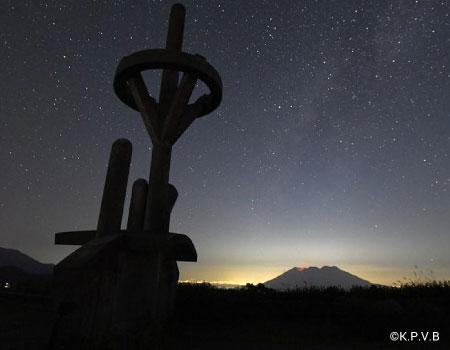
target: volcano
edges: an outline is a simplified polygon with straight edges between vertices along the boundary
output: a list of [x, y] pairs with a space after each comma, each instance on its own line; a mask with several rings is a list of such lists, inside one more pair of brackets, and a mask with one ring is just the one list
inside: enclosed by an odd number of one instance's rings
[[305, 288], [319, 288], [336, 287], [348, 290], [353, 287], [368, 287], [372, 285], [372, 283], [342, 270], [335, 266], [324, 266], [320, 268], [316, 267], [310, 267], [306, 268], [302, 267], [295, 267], [287, 271], [275, 278], [264, 283], [266, 287], [278, 290], [289, 290]]

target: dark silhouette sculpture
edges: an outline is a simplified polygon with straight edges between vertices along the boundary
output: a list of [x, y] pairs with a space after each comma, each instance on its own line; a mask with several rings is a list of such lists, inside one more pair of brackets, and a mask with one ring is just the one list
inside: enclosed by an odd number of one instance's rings
[[[123, 58], [118, 65], [114, 81], [115, 94], [126, 104], [140, 113], [153, 144], [149, 183], [143, 179], [136, 180], [133, 185], [127, 225], [126, 230], [121, 230], [121, 224], [132, 151], [132, 145], [128, 140], [120, 139], [114, 142], [110, 156], [97, 229], [93, 231], [67, 232], [55, 234], [55, 244], [83, 245], [55, 266], [56, 296], [60, 307], [51, 341], [51, 349], [164, 349], [164, 331], [173, 310], [175, 291], [179, 274], [176, 261], [197, 261], [197, 255], [192, 241], [185, 235], [169, 232], [170, 215], [178, 195], [177, 190], [169, 182], [169, 177], [172, 146], [196, 118], [209, 114], [220, 105], [222, 94], [222, 84], [219, 74], [202, 56], [189, 54], [182, 51], [185, 10], [181, 4], [172, 6], [165, 49], [139, 51]], [[148, 92], [140, 72], [150, 69], [163, 69], [159, 103]], [[189, 105], [189, 100], [198, 79], [202, 80], [210, 89], [210, 94], [205, 94]]]

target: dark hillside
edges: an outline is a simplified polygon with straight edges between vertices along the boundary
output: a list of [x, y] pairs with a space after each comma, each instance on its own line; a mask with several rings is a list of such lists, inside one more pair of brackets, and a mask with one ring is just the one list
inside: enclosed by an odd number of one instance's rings
[[[368, 288], [354, 288], [348, 291], [335, 288], [319, 289], [308, 289], [286, 292], [279, 292], [266, 288], [261, 284], [257, 286], [249, 285], [239, 289], [219, 289], [207, 284], [179, 284], [175, 316], [168, 332], [168, 349], [322, 349], [446, 349], [450, 349], [450, 283], [437, 283], [432, 284], [395, 288], [374, 287]], [[50, 288], [40, 290], [40, 295], [32, 295], [34, 289], [27, 290], [25, 285], [19, 292], [0, 291], [0, 349], [21, 349], [45, 350], [51, 331], [54, 309]], [[431, 332], [439, 332], [439, 341], [428, 341], [392, 342], [389, 337], [392, 331], [418, 331]], [[48, 296], [42, 295], [45, 290]]]
[[26, 272], [32, 274], [52, 274], [54, 265], [52, 264], [44, 264], [24, 254], [17, 250], [13, 249], [9, 249], [0, 247], [0, 267], [8, 266], [12, 266], [17, 267]]

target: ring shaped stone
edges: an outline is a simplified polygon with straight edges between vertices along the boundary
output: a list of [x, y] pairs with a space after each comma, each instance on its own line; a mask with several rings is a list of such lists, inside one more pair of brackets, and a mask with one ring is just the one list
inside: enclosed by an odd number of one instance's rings
[[123, 58], [120, 62], [116, 71], [114, 82], [114, 89], [116, 94], [123, 102], [134, 110], [138, 110], [133, 97], [128, 87], [127, 81], [136, 74], [146, 70], [159, 69], [172, 70], [179, 71], [190, 74], [198, 79], [202, 80], [208, 87], [210, 91], [209, 97], [205, 106], [197, 117], [201, 117], [210, 113], [218, 107], [222, 98], [222, 82], [218, 73], [202, 56], [196, 55], [164, 49], [152, 49], [136, 52]]

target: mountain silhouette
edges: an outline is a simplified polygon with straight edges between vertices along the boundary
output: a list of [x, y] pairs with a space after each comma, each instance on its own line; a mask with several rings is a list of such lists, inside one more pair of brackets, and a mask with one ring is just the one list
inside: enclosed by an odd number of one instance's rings
[[[18, 271], [18, 269], [22, 270], [25, 274], [44, 275], [48, 275], [53, 273], [54, 264], [44, 264], [22, 253], [17, 250], [4, 248], [0, 247], [0, 267], [4, 272], [13, 273], [13, 271]], [[9, 267], [14, 267], [12, 269]]]
[[264, 283], [266, 287], [278, 290], [286, 290], [315, 287], [315, 288], [338, 287], [344, 289], [349, 289], [354, 286], [358, 286], [367, 287], [372, 285], [372, 283], [342, 270], [335, 266], [323, 266], [322, 268], [314, 267], [302, 268], [304, 267], [295, 267], [287, 271], [275, 278]]

